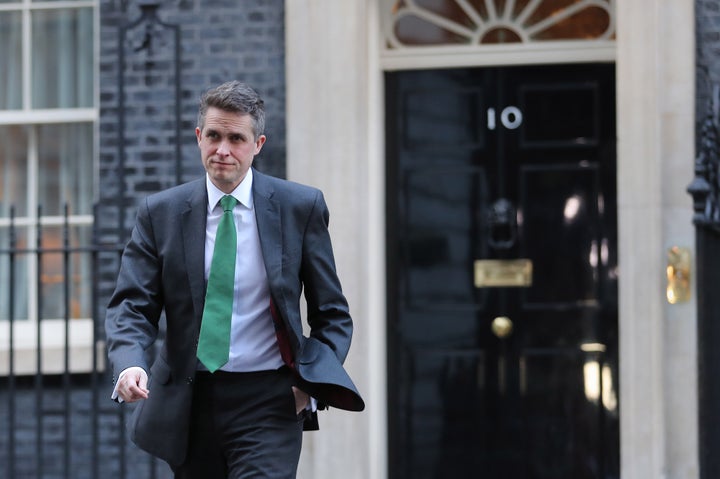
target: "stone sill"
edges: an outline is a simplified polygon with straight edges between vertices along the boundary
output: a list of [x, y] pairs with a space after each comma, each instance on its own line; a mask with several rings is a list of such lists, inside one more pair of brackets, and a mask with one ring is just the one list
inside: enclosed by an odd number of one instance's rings
[[14, 362], [12, 366], [14, 375], [33, 375], [39, 372], [43, 374], [63, 374], [66, 370], [71, 373], [89, 373], [95, 371], [102, 372], [105, 368], [105, 348], [104, 341], [98, 341], [96, 347], [97, 355], [95, 359], [98, 363], [93, 366], [93, 322], [89, 319], [75, 319], [70, 321], [66, 333], [65, 320], [45, 320], [41, 321], [40, 348], [40, 368], [38, 368], [38, 332], [37, 323], [28, 321], [17, 321], [13, 323], [14, 334], [11, 349], [10, 338], [10, 324], [7, 320], [0, 322], [0, 376], [7, 376], [10, 372], [10, 352], [12, 348]]

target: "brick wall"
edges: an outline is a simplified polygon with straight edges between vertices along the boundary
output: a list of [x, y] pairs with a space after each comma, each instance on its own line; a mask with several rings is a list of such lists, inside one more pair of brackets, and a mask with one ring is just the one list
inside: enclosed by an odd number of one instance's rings
[[[132, 228], [138, 202], [147, 195], [202, 176], [203, 170], [194, 132], [200, 95], [209, 88], [232, 79], [244, 81], [257, 89], [265, 101], [267, 141], [255, 163], [258, 170], [284, 178], [286, 144], [285, 113], [284, 0], [180, 0], [152, 2], [158, 6], [152, 11], [140, 7], [148, 1], [132, 0], [101, 0], [99, 82], [100, 100], [99, 149], [99, 206], [95, 219], [101, 241], [108, 244], [124, 244]], [[103, 309], [114, 286], [117, 264], [115, 260], [106, 260], [100, 265], [99, 316], [104, 317]], [[157, 21], [149, 22], [142, 17], [153, 12]]]
[[[138, 2], [123, 0], [102, 0], [101, 5], [100, 104], [101, 108], [99, 154], [100, 197], [103, 206], [96, 219], [105, 241], [124, 243], [134, 222], [136, 204], [146, 195], [204, 175], [194, 132], [200, 95], [209, 88], [232, 79], [244, 81], [257, 89], [265, 101], [267, 141], [254, 165], [260, 170], [279, 177], [285, 177], [285, 105], [284, 0], [181, 0], [157, 2], [156, 18], [162, 23], [155, 23], [149, 30]], [[128, 442], [125, 455], [129, 478], [166, 477], [169, 473], [165, 464], [152, 462]], [[117, 263], [107, 262], [103, 267], [106, 272], [104, 292], [98, 304], [103, 308], [114, 285]], [[144, 474], [135, 475], [132, 464], [145, 461]], [[112, 417], [105, 417], [105, 423], [112, 428]], [[120, 68], [120, 57], [124, 57], [124, 69]], [[120, 85], [125, 97], [120, 97]], [[156, 475], [149, 475], [150, 467]], [[104, 319], [104, 310], [98, 316]]]
[[[268, 140], [255, 164], [262, 171], [282, 178], [285, 174], [285, 147], [284, 0], [158, 0], [156, 14], [158, 22], [144, 22], [139, 0], [100, 0], [99, 65], [100, 114], [98, 152], [99, 158], [99, 206], [95, 217], [102, 244], [124, 244], [134, 221], [136, 205], [146, 195], [201, 176], [203, 172], [194, 133], [198, 101], [203, 90], [228, 80], [238, 79], [253, 85], [265, 99]], [[49, 377], [38, 391], [33, 380], [19, 380], [11, 397], [6, 383], [0, 384], [0, 477], [6, 477], [11, 463], [10, 445], [13, 440], [14, 477], [63, 478], [68, 458], [71, 478], [92, 478], [93, 451], [97, 451], [99, 478], [171, 478], [169, 469], [133, 446], [123, 432], [131, 406], [118, 406], [110, 401], [110, 378], [103, 372], [95, 396], [88, 378], [73, 376], [69, 386]], [[113, 287], [119, 259], [115, 253], [99, 257], [100, 280], [95, 314], [101, 330], [108, 298]], [[120, 96], [120, 85], [126, 95]]]
[[[36, 377], [19, 377], [12, 386], [14, 394], [9, 395], [10, 383], [8, 378], [0, 378], [0, 452], [0, 478], [56, 478], [89, 479], [112, 478], [144, 479], [148, 478], [169, 479], [173, 476], [168, 466], [138, 449], [128, 440], [124, 425], [131, 411], [131, 407], [114, 404], [109, 398], [108, 386], [102, 381], [95, 383], [90, 375], [77, 375], [67, 378], [60, 376], [44, 376], [39, 384]], [[10, 459], [9, 433], [13, 435], [13, 463]]]
[[[132, 226], [136, 204], [146, 195], [201, 176], [203, 171], [194, 133], [198, 101], [202, 91], [228, 80], [237, 79], [247, 82], [259, 91], [266, 103], [268, 140], [255, 164], [261, 170], [283, 178], [285, 172], [285, 91], [284, 48], [284, 5], [282, 0], [183, 0], [157, 2], [156, 17], [160, 23], [145, 22], [137, 2], [125, 0], [103, 0], [101, 4], [100, 101], [101, 111], [99, 153], [100, 196], [105, 209], [97, 219], [103, 228], [120, 236], [126, 235]], [[120, 85], [124, 86], [124, 98], [120, 98]], [[123, 56], [125, 68], [119, 68]], [[176, 129], [181, 133], [178, 142]]]

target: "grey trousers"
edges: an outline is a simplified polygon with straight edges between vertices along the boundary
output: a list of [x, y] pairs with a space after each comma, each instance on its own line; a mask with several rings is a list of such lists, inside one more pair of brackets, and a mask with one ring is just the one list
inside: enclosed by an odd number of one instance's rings
[[195, 381], [187, 460], [182, 466], [172, 468], [177, 479], [295, 479], [302, 442], [303, 419], [296, 414], [294, 397], [291, 389], [294, 384], [294, 375], [289, 369], [284, 367], [278, 370], [243, 373], [214, 372], [198, 372]]

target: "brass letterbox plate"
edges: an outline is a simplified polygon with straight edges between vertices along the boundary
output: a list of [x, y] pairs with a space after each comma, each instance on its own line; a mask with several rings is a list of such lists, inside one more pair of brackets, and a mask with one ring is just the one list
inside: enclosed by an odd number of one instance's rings
[[479, 288], [490, 287], [529, 287], [532, 283], [532, 261], [528, 259], [514, 259], [512, 260], [475, 260], [474, 265], [474, 279], [475, 287]]

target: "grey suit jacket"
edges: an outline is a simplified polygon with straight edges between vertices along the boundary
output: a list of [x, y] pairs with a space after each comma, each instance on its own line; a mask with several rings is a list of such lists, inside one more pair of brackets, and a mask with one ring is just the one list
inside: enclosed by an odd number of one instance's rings
[[[186, 454], [190, 409], [197, 362], [196, 353], [205, 295], [204, 258], [207, 194], [204, 178], [149, 196], [138, 210], [136, 224], [122, 257], [116, 288], [107, 309], [106, 326], [108, 353], [114, 380], [121, 371], [130, 366], [140, 366], [149, 372], [149, 398], [138, 403], [129, 425], [131, 438], [139, 447], [173, 464], [182, 464]], [[272, 302], [286, 329], [301, 387], [324, 405], [355, 411], [364, 410], [364, 403], [342, 364], [349, 350], [353, 328], [349, 310], [336, 273], [331, 243], [327, 227], [329, 215], [322, 193], [316, 189], [265, 175], [253, 170], [253, 194], [258, 229]], [[168, 329], [160, 353], [150, 367], [145, 353], [157, 339], [160, 315], [164, 310]], [[310, 336], [303, 336], [299, 303], [301, 292], [305, 295]]]

